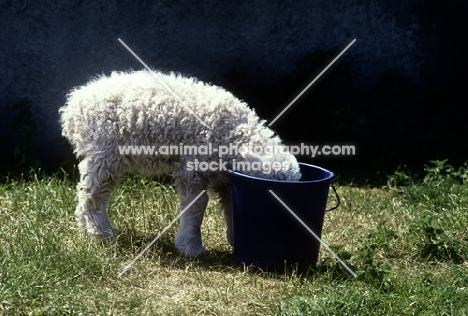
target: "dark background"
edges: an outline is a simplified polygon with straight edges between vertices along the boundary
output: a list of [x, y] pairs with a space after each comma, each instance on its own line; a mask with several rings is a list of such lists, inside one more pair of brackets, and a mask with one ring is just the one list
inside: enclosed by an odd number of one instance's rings
[[343, 179], [377, 184], [401, 164], [418, 173], [429, 160], [447, 159], [456, 166], [467, 160], [467, 108], [465, 99], [467, 79], [468, 35], [468, 3], [462, 0], [442, 1], [331, 0], [234, 2], [230, 1], [82, 1], [61, 2], [48, 1], [0, 1], [0, 139], [2, 146], [0, 162], [1, 175], [18, 174], [36, 166], [53, 173], [62, 165], [70, 171], [74, 162], [69, 148], [60, 135], [57, 110], [64, 102], [67, 91], [99, 74], [108, 74], [113, 70], [143, 69], [141, 65], [116, 39], [121, 38], [152, 68], [167, 71], [175, 71], [223, 86], [251, 105], [263, 119], [270, 121], [343, 49], [356, 37], [357, 42], [271, 127], [290, 144], [353, 144], [358, 154], [353, 157], [323, 157], [312, 159], [303, 156], [298, 159], [329, 168]]

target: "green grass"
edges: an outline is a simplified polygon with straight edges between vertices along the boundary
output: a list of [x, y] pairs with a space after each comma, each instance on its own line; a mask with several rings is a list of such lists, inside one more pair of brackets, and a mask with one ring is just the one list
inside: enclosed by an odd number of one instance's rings
[[115, 244], [101, 244], [84, 235], [76, 225], [73, 212], [76, 204], [75, 185], [60, 175], [27, 181], [5, 181], [0, 186], [0, 315], [255, 315], [468, 315], [468, 185], [465, 173], [452, 170], [442, 163], [442, 168], [428, 169], [425, 181], [416, 181], [400, 170], [390, 177], [389, 186], [381, 188], [366, 188], [343, 185], [337, 185], [342, 201], [341, 207], [326, 214], [322, 238], [359, 275], [355, 280], [322, 248], [317, 270], [306, 274], [294, 272], [270, 273], [234, 265], [231, 248], [225, 243], [222, 217], [211, 201], [203, 226], [203, 236], [208, 255], [200, 259], [186, 259], [175, 251], [173, 240], [177, 227], [173, 227], [119, 279], [116, 275], [176, 216], [177, 196], [172, 188], [149, 179], [131, 178], [115, 191], [109, 209], [111, 219], [120, 236]]

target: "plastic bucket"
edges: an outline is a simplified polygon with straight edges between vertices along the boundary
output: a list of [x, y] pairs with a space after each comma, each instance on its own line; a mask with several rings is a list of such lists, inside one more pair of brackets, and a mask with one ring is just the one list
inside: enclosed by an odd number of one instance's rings
[[293, 266], [297, 266], [301, 268], [314, 267], [317, 263], [320, 245], [319, 241], [268, 191], [272, 190], [318, 237], [321, 237], [322, 228], [330, 184], [334, 174], [330, 171], [320, 167], [299, 162], [302, 178], [298, 181], [284, 181], [268, 180], [249, 176], [232, 170], [228, 171], [230, 178], [233, 209], [234, 239], [234, 258], [236, 263], [250, 265], [268, 269], [282, 269]]

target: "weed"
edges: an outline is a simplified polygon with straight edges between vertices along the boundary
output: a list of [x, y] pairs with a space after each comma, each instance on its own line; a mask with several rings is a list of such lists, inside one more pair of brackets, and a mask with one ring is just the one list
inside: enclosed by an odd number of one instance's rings
[[403, 186], [407, 186], [413, 184], [414, 180], [414, 176], [412, 176], [405, 166], [400, 165], [387, 179], [387, 186], [392, 189]]
[[448, 160], [446, 159], [444, 160], [431, 160], [428, 165], [425, 166], [426, 175], [424, 178], [424, 182], [428, 183], [432, 183], [439, 184], [443, 182], [457, 182], [466, 183], [468, 180], [468, 162], [456, 169], [448, 163], [447, 165]]
[[437, 224], [437, 220], [431, 216], [424, 216], [417, 221], [410, 224], [409, 230], [410, 240], [417, 248], [417, 255], [424, 260], [449, 261], [456, 263], [462, 263], [466, 258], [464, 254], [466, 250], [464, 246], [460, 242], [449, 237], [441, 227]]
[[395, 275], [392, 266], [386, 258], [386, 251], [388, 251], [389, 246], [397, 237], [396, 232], [386, 227], [386, 222], [380, 221], [373, 232], [369, 233], [362, 247], [358, 249], [354, 260], [359, 266], [360, 270], [357, 271], [358, 277], [362, 280], [370, 283], [375, 286], [386, 288], [390, 285], [390, 281]]

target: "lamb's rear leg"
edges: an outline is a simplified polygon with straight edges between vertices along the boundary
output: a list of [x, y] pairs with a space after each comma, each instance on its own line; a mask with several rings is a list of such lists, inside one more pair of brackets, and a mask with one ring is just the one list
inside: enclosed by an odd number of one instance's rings
[[78, 185], [78, 204], [75, 213], [78, 224], [89, 234], [97, 237], [101, 237], [107, 240], [111, 240], [116, 234], [109, 221], [106, 209], [112, 191], [119, 182], [119, 177], [115, 171], [115, 167], [110, 160], [104, 161], [100, 159], [85, 158], [79, 165], [80, 177], [80, 181]]
[[[204, 189], [193, 189], [188, 192], [179, 189], [179, 193], [183, 196], [180, 205], [180, 211], [184, 211], [184, 213], [181, 217], [181, 224], [175, 239], [175, 246], [179, 251], [188, 257], [197, 257], [205, 254], [205, 250], [202, 244], [201, 231], [201, 226], [208, 200], [208, 196], [206, 190], [196, 201], [195, 199]], [[193, 203], [187, 210], [186, 208], [193, 202]]]

